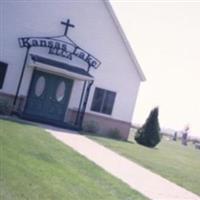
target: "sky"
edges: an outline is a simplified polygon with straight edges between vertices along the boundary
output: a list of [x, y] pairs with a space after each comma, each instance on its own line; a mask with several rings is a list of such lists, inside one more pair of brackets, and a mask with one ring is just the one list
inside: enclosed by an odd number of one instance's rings
[[156, 1], [112, 0], [112, 6], [125, 33], [146, 77], [147, 80], [141, 84], [134, 113], [133, 122], [143, 124], [148, 116], [151, 109], [159, 105], [159, 118], [160, 126], [166, 128], [171, 128], [179, 130], [183, 130], [186, 125], [190, 125], [190, 134], [196, 136], [200, 137], [200, 123], [199, 119], [200, 113], [200, 1]]

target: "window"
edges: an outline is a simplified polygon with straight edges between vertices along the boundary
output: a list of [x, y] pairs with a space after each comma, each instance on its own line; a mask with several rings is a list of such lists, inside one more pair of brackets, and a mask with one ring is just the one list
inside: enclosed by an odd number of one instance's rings
[[7, 65], [9, 64], [0, 61], [0, 89], [2, 89], [4, 81], [7, 68]]
[[65, 96], [65, 94], [66, 86], [64, 81], [63, 81], [61, 82], [60, 82], [57, 88], [56, 93], [56, 100], [59, 102], [63, 100]]
[[102, 113], [111, 115], [112, 111], [116, 95], [116, 93], [114, 92], [99, 88], [96, 88], [94, 94], [91, 109], [93, 111]]
[[38, 97], [40, 97], [43, 93], [45, 89], [46, 81], [44, 77], [45, 76], [40, 76], [37, 80], [35, 87], [35, 95]]

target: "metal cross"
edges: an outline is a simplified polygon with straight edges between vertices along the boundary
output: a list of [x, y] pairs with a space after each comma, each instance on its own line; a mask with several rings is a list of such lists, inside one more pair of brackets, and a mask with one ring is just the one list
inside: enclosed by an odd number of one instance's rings
[[61, 24], [66, 26], [65, 29], [64, 35], [67, 36], [68, 28], [70, 27], [74, 28], [75, 26], [76, 25], [70, 24], [70, 20], [68, 18], [67, 22], [65, 22], [61, 21]]

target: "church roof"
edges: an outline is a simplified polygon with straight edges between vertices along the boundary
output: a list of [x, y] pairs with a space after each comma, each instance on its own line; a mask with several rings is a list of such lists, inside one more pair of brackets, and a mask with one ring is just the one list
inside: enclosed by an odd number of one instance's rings
[[140, 65], [137, 60], [132, 48], [131, 47], [125, 34], [119, 22], [109, 1], [107, 0], [103, 0], [104, 3], [109, 12], [118, 31], [119, 32], [122, 39], [127, 50], [132, 61], [136, 67], [136, 69], [139, 75], [141, 80], [144, 81], [146, 80], [146, 78], [142, 70]]

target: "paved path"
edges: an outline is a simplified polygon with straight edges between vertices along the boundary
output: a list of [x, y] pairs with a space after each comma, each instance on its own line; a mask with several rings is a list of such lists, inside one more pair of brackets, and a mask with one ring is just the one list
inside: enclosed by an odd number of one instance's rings
[[46, 128], [47, 131], [51, 133], [54, 137], [75, 150], [87, 158], [95, 163], [106, 171], [125, 182], [132, 188], [138, 191], [151, 199], [160, 200], [200, 200], [200, 197], [188, 191], [165, 179], [160, 176], [155, 174], [150, 171], [131, 161], [104, 147], [82, 135], [76, 134], [65, 130], [53, 128]]

